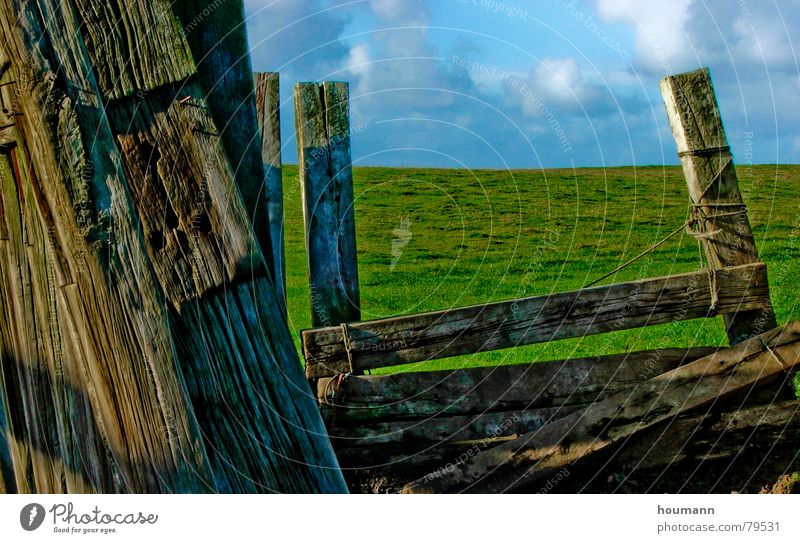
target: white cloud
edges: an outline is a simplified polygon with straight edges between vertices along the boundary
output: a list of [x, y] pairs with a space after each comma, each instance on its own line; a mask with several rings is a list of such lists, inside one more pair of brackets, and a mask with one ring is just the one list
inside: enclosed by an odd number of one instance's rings
[[360, 44], [351, 48], [346, 65], [349, 73], [357, 77], [362, 77], [368, 75], [370, 71], [372, 59], [370, 58], [369, 47], [365, 44]]
[[546, 99], [560, 103], [580, 102], [590, 97], [594, 92], [594, 86], [586, 75], [581, 69], [576, 59], [571, 57], [557, 59], [545, 58], [532, 69], [530, 80]]
[[595, 0], [599, 17], [607, 22], [624, 21], [635, 27], [635, 44], [639, 61], [643, 67], [656, 72], [665, 73], [678, 71], [694, 60], [693, 46], [685, 31], [686, 24], [690, 17], [690, 10], [693, 0], [672, 0], [668, 2], [661, 0]]
[[341, 68], [349, 54], [349, 47], [339, 41], [351, 14], [346, 9], [330, 9], [329, 3], [321, 0], [245, 0], [249, 38], [255, 70], [279, 70], [286, 76], [294, 76], [306, 80], [327, 78]]

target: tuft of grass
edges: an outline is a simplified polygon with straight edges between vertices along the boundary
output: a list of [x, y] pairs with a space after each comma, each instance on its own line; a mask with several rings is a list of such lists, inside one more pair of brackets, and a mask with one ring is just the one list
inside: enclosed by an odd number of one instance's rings
[[[579, 289], [657, 242], [686, 221], [689, 203], [682, 171], [679, 167], [626, 167], [597, 169], [520, 171], [359, 168], [353, 170], [362, 312], [366, 320]], [[741, 186], [762, 260], [768, 264], [772, 297], [780, 324], [800, 317], [797, 298], [800, 261], [798, 192], [800, 188], [800, 165], [750, 166], [739, 170]], [[723, 345], [726, 341], [721, 317], [650, 327], [416, 364], [388, 370], [394, 372], [519, 363], [665, 347]], [[299, 331], [310, 326], [310, 303], [297, 166], [284, 167], [286, 259], [290, 325], [299, 347]], [[702, 263], [697, 241], [684, 233], [605, 282], [616, 282], [699, 270]]]

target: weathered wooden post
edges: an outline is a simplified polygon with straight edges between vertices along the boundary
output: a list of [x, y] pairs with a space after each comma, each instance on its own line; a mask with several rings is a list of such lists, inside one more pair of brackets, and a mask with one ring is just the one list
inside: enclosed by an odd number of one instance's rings
[[313, 327], [324, 327], [359, 321], [361, 317], [358, 277], [353, 185], [350, 149], [349, 92], [347, 83], [326, 82], [321, 85], [314, 83], [299, 83], [294, 90], [297, 138], [311, 294]]
[[[751, 229], [746, 208], [739, 190], [736, 170], [721, 118], [709, 71], [702, 69], [693, 72], [667, 77], [661, 81], [661, 90], [683, 167], [692, 203], [694, 222], [693, 228], [699, 228], [703, 234], [701, 238], [709, 266], [713, 270], [724, 267], [755, 263], [760, 260]], [[734, 344], [776, 327], [776, 319], [771, 306], [761, 310], [743, 311], [724, 317], [730, 343]]]
[[278, 299], [286, 305], [286, 279], [284, 233], [284, 221], [281, 154], [282, 146], [280, 128], [280, 79], [278, 73], [256, 73], [256, 103], [258, 115], [258, 123], [261, 130], [261, 154], [265, 172], [265, 188], [268, 206], [268, 215], [272, 246], [275, 275], [274, 280]]
[[209, 112], [219, 130], [222, 143], [229, 158], [233, 173], [268, 268], [276, 284], [276, 266], [274, 262], [268, 208], [270, 203], [264, 182], [254, 89], [254, 81], [244, 21], [243, 3], [239, 0], [176, 0], [170, 4], [181, 25], [181, 31], [197, 65], [197, 72]]
[[[269, 272], [199, 79], [190, 49], [167, 0], [136, 1], [136, 9], [119, 0], [42, 0], [24, 3], [0, 0], [0, 27], [7, 38], [1, 48], [12, 66], [8, 75], [16, 84], [18, 142], [0, 160], [4, 227], [9, 233], [0, 258], [2, 394], [11, 406], [8, 435], [18, 490], [28, 492], [264, 492], [344, 492], [346, 488], [277, 301]], [[131, 15], [131, 25], [118, 26], [118, 12]]]

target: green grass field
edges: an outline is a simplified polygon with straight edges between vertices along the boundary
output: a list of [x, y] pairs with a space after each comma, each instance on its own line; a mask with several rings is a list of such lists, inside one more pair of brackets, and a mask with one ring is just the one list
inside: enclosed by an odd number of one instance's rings
[[[686, 221], [689, 201], [680, 167], [630, 168], [528, 171], [487, 171], [363, 168], [355, 170], [356, 218], [363, 320], [373, 319], [576, 289], [589, 283], [657, 242]], [[758, 166], [739, 169], [740, 182], [762, 259], [768, 264], [773, 300], [780, 324], [800, 317], [796, 294], [800, 291], [800, 166]], [[725, 344], [725, 337], [721, 317], [659, 326], [429, 362], [390, 370], [403, 371], [521, 363], [662, 347]], [[310, 305], [297, 166], [284, 168], [289, 321], [297, 343], [300, 330], [310, 327]], [[702, 267], [697, 241], [684, 233], [605, 283], [674, 274]]]

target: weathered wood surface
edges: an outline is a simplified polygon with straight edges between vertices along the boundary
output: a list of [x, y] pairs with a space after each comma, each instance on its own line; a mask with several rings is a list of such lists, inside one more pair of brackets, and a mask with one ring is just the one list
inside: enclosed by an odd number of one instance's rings
[[445, 492], [505, 492], [535, 484], [574, 462], [582, 461], [625, 441], [638, 432], [692, 410], [702, 408], [737, 392], [753, 389], [800, 365], [800, 322], [794, 322], [651, 379], [628, 392], [616, 395], [585, 409], [559, 419], [541, 429], [485, 451], [466, 460], [450, 472], [439, 478], [427, 476], [407, 486], [405, 491], [412, 493]]
[[141, 10], [173, 17], [167, 2], [86, 3], [43, 0], [19, 5], [5, 0], [0, 3], [0, 23], [8, 40], [3, 44], [19, 94], [19, 145], [5, 155], [2, 198], [8, 240], [0, 241], [4, 323], [24, 323], [7, 327], [1, 336], [3, 392], [11, 406], [9, 438], [18, 490], [25, 492], [174, 492], [345, 491], [345, 487], [276, 299], [266, 266], [214, 122], [206, 108], [193, 64], [159, 66], [157, 85], [148, 77], [127, 77], [118, 94], [98, 85], [92, 68], [116, 74], [130, 68], [98, 66], [116, 59], [144, 72], [151, 58], [180, 59], [187, 46], [175, 22], [163, 25], [140, 50], [151, 52], [144, 59], [124, 49], [141, 25], [110, 26], [115, 35], [102, 49], [103, 33], [92, 26], [116, 21], [120, 10], [135, 19]]
[[[650, 378], [715, 352], [715, 348], [661, 350], [515, 366], [379, 376], [350, 376], [339, 392], [344, 399], [344, 406], [321, 405], [337, 455], [344, 468], [367, 470], [375, 466], [395, 465], [404, 473], [455, 458], [475, 445], [482, 450], [513, 437], [534, 431], [550, 421], [578, 410], [619, 392], [631, 389]], [[321, 379], [319, 385], [319, 394], [333, 391], [330, 386], [326, 388]]]
[[256, 83], [256, 101], [259, 125], [261, 130], [261, 154], [265, 172], [265, 188], [268, 205], [268, 217], [270, 225], [274, 266], [274, 280], [278, 297], [286, 305], [286, 276], [285, 259], [282, 160], [281, 156], [282, 146], [280, 127], [280, 78], [278, 73], [262, 73], [255, 73]]
[[[176, 0], [167, 3], [177, 16], [196, 65], [191, 65], [191, 71], [196, 74], [209, 113], [217, 128], [232, 169], [236, 185], [243, 199], [248, 219], [252, 224], [256, 239], [260, 245], [267, 270], [274, 284], [277, 275], [270, 220], [270, 202], [261, 157], [261, 141], [257, 113], [254, 80], [247, 38], [242, 0]], [[170, 33], [168, 38], [175, 41], [181, 39], [178, 34]]]
[[[701, 70], [668, 77], [661, 81], [661, 91], [681, 159], [692, 203], [697, 205], [697, 221], [692, 227], [707, 235], [702, 241], [710, 268], [720, 268], [754, 263], [760, 260], [751, 229], [746, 207], [739, 189], [736, 171], [708, 69]], [[733, 344], [778, 326], [771, 306], [753, 309], [724, 315], [729, 339]]]
[[[163, 299], [145, 253], [107, 123], [72, 5], [54, 1], [19, 4], [6, 1], [0, 3], [0, 22], [4, 33], [3, 56], [13, 64], [8, 74], [19, 115], [15, 117], [21, 142], [7, 153], [2, 192], [9, 237], [2, 260], [5, 306], [10, 342], [3, 346], [4, 391], [13, 409], [8, 414], [16, 483], [20, 492], [115, 492], [206, 491], [213, 482], [199, 431], [183, 389], [168, 329], [158, 325], [165, 317]], [[167, 419], [174, 430], [173, 436], [164, 431]]]
[[338, 387], [336, 378], [321, 378], [317, 384], [317, 393], [323, 416], [330, 428], [335, 412], [336, 427], [331, 430], [332, 435], [346, 438], [353, 435], [347, 427], [357, 425], [353, 431], [361, 436], [384, 433], [383, 427], [376, 426], [374, 432], [370, 423], [380, 422], [397, 423], [397, 428], [408, 427], [424, 420], [432, 425], [447, 424], [441, 419], [458, 415], [478, 415], [493, 412], [507, 412], [572, 405], [586, 405], [630, 388], [648, 379], [715, 352], [715, 348], [666, 349], [520, 365], [373, 376], [349, 376]]
[[746, 453], [748, 448], [774, 446], [781, 442], [792, 443], [800, 430], [800, 403], [796, 400], [785, 400], [751, 405], [731, 405], [723, 412], [710, 411], [696, 415], [682, 417], [644, 431], [622, 447], [611, 462], [628, 472], [660, 468], [685, 461], [700, 462], [732, 457]]
[[[768, 394], [747, 395], [746, 399], [734, 399], [716, 404], [712, 410], [686, 415], [660, 423], [633, 436], [610, 454], [582, 465], [572, 464], [568, 467], [570, 474], [569, 484], [558, 486], [557, 492], [575, 492], [594, 487], [612, 477], [632, 477], [640, 481], [655, 481], [656, 476], [664, 476], [669, 468], [688, 461], [697, 466], [709, 461], [732, 461], [746, 454], [766, 455], [778, 444], [788, 444], [800, 428], [800, 410], [787, 386], [787, 393], [770, 398]], [[514, 419], [514, 413], [498, 414], [493, 428], [487, 428], [488, 433], [482, 438], [470, 441], [446, 440], [437, 442], [371, 444], [367, 446], [342, 445], [337, 454], [351, 489], [361, 492], [398, 492], [407, 484], [421, 478], [440, 478], [468, 459], [490, 448], [516, 438], [514, 434], [525, 428], [525, 422]], [[553, 421], [581, 407], [572, 406], [555, 413]], [[525, 491], [538, 492], [546, 483], [524, 487]], [[540, 426], [530, 426], [534, 430]]]
[[691, 319], [766, 307], [770, 305], [765, 264], [756, 264], [716, 270], [714, 277], [706, 271], [597, 287], [576, 291], [409, 316], [351, 324], [347, 328], [352, 366], [345, 345], [342, 327], [333, 327], [303, 331], [302, 335], [307, 377], [313, 378], [454, 356]]
[[[414, 453], [409, 451], [421, 452], [447, 443], [456, 443], [475, 442], [485, 440], [496, 440], [529, 433], [560, 417], [584, 408], [588, 404], [553, 407], [531, 408], [526, 410], [512, 411], [488, 412], [483, 414], [427, 417], [411, 420], [393, 421], [331, 428], [331, 439], [335, 449], [361, 448], [365, 450], [373, 446], [391, 444], [396, 446], [396, 452]], [[362, 459], [367, 460], [376, 455], [363, 455]]]
[[321, 85], [313, 83], [301, 83], [296, 86], [294, 95], [297, 138], [311, 295], [313, 327], [325, 327], [359, 321], [361, 317], [357, 259], [354, 200], [350, 144], [349, 89], [346, 83], [325, 82]]

